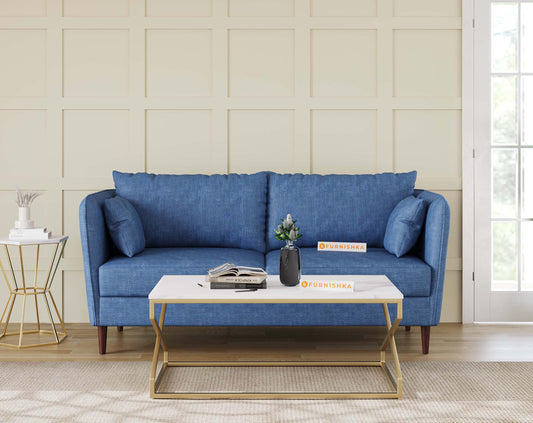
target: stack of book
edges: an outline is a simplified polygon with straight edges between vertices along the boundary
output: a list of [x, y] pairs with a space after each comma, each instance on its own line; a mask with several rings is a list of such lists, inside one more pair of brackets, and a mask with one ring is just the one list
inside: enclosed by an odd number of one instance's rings
[[267, 275], [266, 271], [260, 268], [247, 267], [243, 266], [237, 266], [232, 263], [228, 262], [208, 270], [206, 281], [210, 283], [210, 289], [266, 289], [266, 279]]
[[52, 233], [48, 231], [46, 227], [39, 227], [37, 228], [31, 228], [27, 229], [13, 228], [10, 230], [9, 239], [12, 240], [20, 240], [18, 241], [27, 240], [46, 240], [52, 238]]

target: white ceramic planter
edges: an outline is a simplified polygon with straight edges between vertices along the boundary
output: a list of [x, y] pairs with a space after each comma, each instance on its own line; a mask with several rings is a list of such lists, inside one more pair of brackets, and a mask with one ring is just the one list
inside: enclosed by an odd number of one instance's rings
[[34, 223], [30, 218], [30, 207], [19, 207], [18, 210], [18, 219], [15, 223], [15, 228], [20, 229], [27, 229], [32, 228], [34, 227]]

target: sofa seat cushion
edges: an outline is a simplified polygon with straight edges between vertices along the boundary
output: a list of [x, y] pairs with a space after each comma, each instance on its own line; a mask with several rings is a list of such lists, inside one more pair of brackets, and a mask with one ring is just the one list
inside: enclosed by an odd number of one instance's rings
[[[264, 254], [251, 250], [227, 248], [148, 248], [139, 254], [131, 258], [120, 256], [113, 257], [99, 268], [99, 282], [100, 296], [107, 297], [146, 297], [164, 274], [178, 274], [189, 275], [194, 274], [205, 275], [208, 269], [228, 261], [245, 266], [264, 267]], [[203, 276], [198, 282], [203, 282]]]
[[[408, 255], [398, 258], [381, 248], [369, 248], [366, 253], [325, 252], [319, 251], [315, 248], [301, 248], [301, 270], [303, 275], [340, 274], [365, 274], [369, 275], [384, 274], [391, 280], [406, 297], [429, 296], [431, 285], [431, 268], [422, 260], [416, 256]], [[279, 274], [280, 250], [275, 250], [268, 253], [266, 257], [266, 269], [269, 274]]]

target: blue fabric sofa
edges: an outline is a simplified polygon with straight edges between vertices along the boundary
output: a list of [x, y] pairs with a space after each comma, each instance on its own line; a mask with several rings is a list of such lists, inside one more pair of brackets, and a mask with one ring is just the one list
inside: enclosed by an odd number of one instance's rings
[[[274, 230], [282, 217], [289, 213], [297, 220], [303, 237], [298, 241], [301, 252], [302, 274], [385, 274], [405, 294], [403, 326], [421, 326], [423, 352], [427, 353], [429, 345], [429, 327], [439, 324], [443, 291], [450, 213], [446, 200], [439, 194], [414, 189], [416, 173], [365, 175], [308, 175], [265, 172], [249, 175], [160, 175], [113, 172], [116, 190], [106, 190], [87, 196], [80, 205], [80, 225], [90, 323], [98, 327], [100, 352], [105, 353], [107, 326], [150, 326], [148, 294], [163, 274], [205, 274], [208, 268], [229, 261], [242, 265], [265, 267], [269, 274], [279, 274], [279, 253], [283, 244], [274, 238]], [[307, 325], [330, 326], [355, 325], [385, 325], [380, 305], [314, 304], [211, 304], [191, 305], [185, 304], [168, 307], [165, 324], [190, 326], [247, 325]], [[383, 241], [389, 215], [398, 203], [410, 194], [422, 199], [428, 204], [424, 227], [416, 245], [407, 255], [399, 258], [383, 249]], [[140, 217], [146, 241], [146, 249], [131, 258], [121, 254], [114, 245], [107, 230], [103, 209], [104, 201], [116, 195], [125, 198], [134, 206]], [[318, 252], [316, 246], [318, 241], [367, 242], [368, 253]]]

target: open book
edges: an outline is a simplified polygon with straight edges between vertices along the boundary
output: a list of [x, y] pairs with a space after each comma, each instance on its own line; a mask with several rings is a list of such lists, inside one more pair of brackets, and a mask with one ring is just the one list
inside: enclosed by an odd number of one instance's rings
[[265, 280], [267, 275], [266, 271], [260, 268], [241, 266], [237, 266], [232, 263], [228, 262], [208, 270], [207, 281], [214, 282], [223, 282], [234, 283], [239, 282], [256, 283], [260, 283]]

